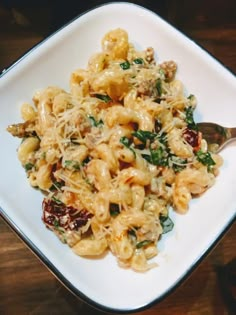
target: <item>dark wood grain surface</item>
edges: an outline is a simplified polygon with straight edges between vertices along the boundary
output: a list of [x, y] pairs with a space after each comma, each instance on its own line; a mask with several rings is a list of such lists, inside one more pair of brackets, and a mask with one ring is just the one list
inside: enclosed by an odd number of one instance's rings
[[[0, 217], [0, 314], [18, 315], [59, 314], [104, 314], [79, 300], [64, 287], [33, 254]], [[228, 280], [226, 271], [229, 263], [233, 266], [236, 255], [236, 225], [234, 224], [211, 252], [183, 284], [161, 302], [144, 311], [138, 313], [145, 315], [173, 315], [185, 314], [192, 315], [219, 315], [234, 314], [235, 300], [231, 299], [230, 307], [228, 301], [227, 290], [231, 277], [235, 279], [235, 266], [231, 268], [231, 273]], [[165, 19], [206, 49], [234, 73], [236, 72], [236, 0], [202, 0], [198, 1], [168, 0], [159, 0], [154, 6], [155, 1], [133, 1], [155, 11]], [[0, 70], [7, 67], [34, 45], [64, 23], [85, 10], [106, 1], [73, 1], [69, 0], [60, 2], [52, 1], [38, 1], [36, 6], [34, 1], [5, 1], [0, 2]]]

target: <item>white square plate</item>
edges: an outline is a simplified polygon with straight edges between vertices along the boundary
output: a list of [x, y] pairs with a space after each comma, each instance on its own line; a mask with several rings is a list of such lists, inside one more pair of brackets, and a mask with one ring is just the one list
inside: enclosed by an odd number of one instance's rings
[[160, 266], [145, 273], [138, 273], [118, 267], [115, 258], [110, 254], [102, 259], [96, 260], [82, 258], [75, 255], [68, 246], [62, 244], [54, 234], [46, 229], [41, 219], [43, 195], [30, 187], [23, 168], [17, 158], [16, 150], [19, 144], [19, 139], [14, 138], [5, 130], [8, 125], [20, 121], [20, 107], [23, 102], [30, 101], [35, 91], [50, 85], [57, 85], [68, 90], [70, 73], [77, 68], [86, 66], [89, 56], [100, 49], [100, 41], [104, 34], [110, 30], [119, 27], [124, 28], [129, 33], [129, 40], [135, 44], [138, 49], [144, 49], [149, 46], [153, 46], [157, 54], [158, 61], [175, 60], [178, 65], [178, 77], [183, 81], [187, 91], [197, 96], [198, 102], [196, 121], [215, 121], [226, 126], [236, 126], [236, 78], [217, 61], [202, 49], [152, 12], [136, 5], [127, 3], [111, 3], [99, 7], [79, 17], [39, 44], [2, 74], [0, 81], [1, 114], [0, 119], [0, 142], [1, 146], [0, 163], [0, 203], [2, 215], [21, 237], [62, 282], [78, 296], [100, 309], [116, 312], [128, 312], [142, 309], [161, 299], [182, 281], [190, 271], [203, 257], [233, 221], [236, 207], [236, 147], [234, 143], [221, 152], [225, 162], [214, 186], [201, 197], [191, 202], [189, 212], [185, 215], [171, 214], [175, 224], [174, 230], [163, 237], [159, 247], [160, 253], [154, 260]]

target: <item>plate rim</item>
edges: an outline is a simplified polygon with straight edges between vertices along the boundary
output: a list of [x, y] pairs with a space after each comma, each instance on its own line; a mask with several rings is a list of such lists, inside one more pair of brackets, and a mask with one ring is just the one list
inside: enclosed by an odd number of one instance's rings
[[[226, 226], [222, 227], [222, 229], [215, 239], [212, 241], [198, 257], [181, 276], [178, 280], [177, 280], [166, 290], [156, 298], [140, 306], [129, 308], [114, 308], [97, 302], [90, 298], [71, 283], [55, 266], [43, 253], [36, 244], [32, 242], [10, 217], [0, 205], [0, 215], [4, 221], [18, 237], [44, 265], [59, 281], [59, 282], [75, 296], [96, 309], [107, 312], [108, 311], [115, 314], [125, 314], [137, 312], [145, 310], [161, 301], [168, 296], [187, 279], [202, 261], [212, 250], [231, 227], [235, 221], [236, 217], [236, 213], [231, 217]], [[124, 5], [128, 7], [133, 6], [156, 16], [179, 33], [186, 39], [192, 41], [195, 45], [199, 47], [204, 51], [212, 58], [219, 63], [221, 67], [225, 68], [229, 72], [234, 75], [234, 72], [221, 61], [201, 45], [193, 40], [180, 30], [174, 26], [171, 22], [167, 21], [149, 8], [141, 5], [129, 2], [119, 1], [118, 2], [113, 1], [97, 5], [79, 14], [65, 23], [59, 28], [48, 35], [30, 48], [18, 58], [5, 68], [4, 68], [0, 74], [0, 79], [10, 71], [18, 64], [27, 57], [35, 50], [49, 40], [55, 35], [82, 16], [99, 8], [114, 5]]]

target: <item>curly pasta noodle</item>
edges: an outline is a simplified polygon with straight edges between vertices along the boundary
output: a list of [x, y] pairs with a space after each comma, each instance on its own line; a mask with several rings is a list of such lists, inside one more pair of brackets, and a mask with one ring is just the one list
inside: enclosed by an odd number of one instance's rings
[[36, 93], [33, 98], [34, 105], [23, 103], [21, 113], [25, 122], [9, 126], [7, 131], [23, 139], [18, 149], [18, 158], [25, 169], [31, 185], [38, 188], [48, 195], [43, 200], [43, 220], [47, 227], [54, 231], [62, 241], [68, 244], [76, 254], [83, 256], [99, 256], [109, 250], [116, 256], [120, 266], [132, 268], [137, 271], [146, 271], [156, 264], [147, 262], [158, 253], [157, 244], [161, 236], [174, 226], [168, 214], [170, 207], [180, 213], [187, 212], [192, 197], [199, 196], [212, 186], [222, 163], [221, 157], [208, 151], [207, 144], [196, 127], [193, 117], [193, 113], [196, 106], [196, 98], [192, 95], [185, 95], [183, 83], [175, 78], [177, 65], [173, 60], [159, 63], [155, 60], [154, 49], [150, 46], [144, 51], [138, 51], [130, 42], [126, 31], [119, 28], [107, 33], [102, 40], [102, 50], [89, 58], [87, 69], [74, 69], [70, 79], [70, 91], [65, 91], [58, 87], [50, 86]]

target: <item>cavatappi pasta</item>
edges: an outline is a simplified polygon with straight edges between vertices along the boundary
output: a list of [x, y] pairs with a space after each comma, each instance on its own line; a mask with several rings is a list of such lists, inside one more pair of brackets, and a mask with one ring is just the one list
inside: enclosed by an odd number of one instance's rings
[[83, 256], [98, 256], [109, 250], [116, 256], [120, 265], [144, 272], [156, 264], [147, 262], [158, 253], [157, 244], [162, 234], [167, 232], [173, 228], [173, 223], [168, 215], [170, 207], [180, 213], [185, 213], [192, 198], [200, 195], [212, 186], [222, 161], [220, 156], [209, 152], [207, 144], [197, 129], [193, 116], [196, 105], [196, 98], [192, 95], [185, 95], [182, 82], [175, 78], [177, 67], [175, 61], [156, 62], [153, 48], [149, 47], [144, 51], [137, 51], [129, 41], [127, 31], [118, 28], [107, 33], [102, 40], [102, 50], [90, 58], [86, 69], [76, 69], [70, 76], [70, 92], [51, 85], [33, 96], [34, 105], [24, 104], [21, 109], [23, 118], [25, 122], [9, 126], [7, 131], [23, 139], [18, 149], [18, 157], [25, 169], [31, 186], [38, 188], [47, 194], [43, 201], [43, 220], [47, 227], [54, 231], [62, 241], [68, 244], [76, 254]]

